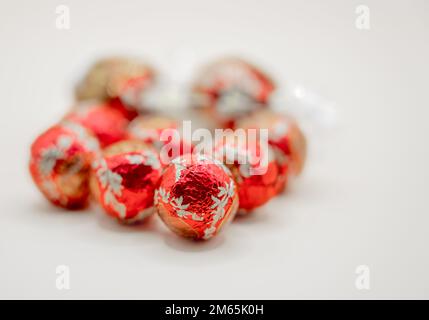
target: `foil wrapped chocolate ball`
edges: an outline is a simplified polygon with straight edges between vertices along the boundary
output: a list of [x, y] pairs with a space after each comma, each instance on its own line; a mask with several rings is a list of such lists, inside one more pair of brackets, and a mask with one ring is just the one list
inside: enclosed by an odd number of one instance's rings
[[229, 170], [220, 162], [208, 156], [187, 154], [176, 158], [164, 171], [155, 195], [155, 203], [158, 214], [169, 229], [180, 236], [197, 240], [207, 240], [218, 234], [225, 224], [232, 219], [238, 209], [238, 197], [235, 184]]
[[161, 167], [158, 155], [154, 149], [138, 141], [128, 140], [124, 140], [107, 147], [102, 154], [93, 165], [92, 193], [104, 209], [107, 214], [115, 218], [120, 222], [130, 224], [140, 222], [153, 214], [153, 205], [154, 193], [161, 175]]
[[72, 109], [64, 118], [64, 119], [78, 123], [90, 130], [98, 139], [102, 147], [104, 147], [124, 139], [127, 137], [127, 128], [129, 121], [125, 116], [108, 102], [91, 101], [87, 101], [76, 104]]
[[91, 163], [99, 152], [99, 145], [97, 139], [86, 129], [78, 124], [67, 121], [63, 121], [44, 132], [34, 141], [31, 147], [31, 153], [29, 167], [31, 175], [37, 187], [49, 201], [58, 206], [70, 209], [79, 209], [84, 207], [88, 204], [89, 192], [89, 179]]
[[281, 192], [285, 187], [287, 183], [287, 176], [290, 174], [294, 176], [299, 176], [302, 172], [305, 164], [307, 151], [307, 144], [306, 139], [297, 122], [291, 117], [268, 110], [264, 110], [255, 112], [251, 115], [238, 120], [236, 124], [236, 128], [251, 129], [268, 129], [268, 141], [275, 151], [277, 162], [281, 172], [278, 187], [278, 192]]
[[226, 134], [224, 138], [216, 143], [214, 150], [214, 156], [225, 164], [229, 168], [232, 173], [237, 186], [239, 198], [239, 214], [246, 214], [263, 205], [269, 201], [276, 193], [276, 188], [279, 170], [275, 160], [273, 151], [269, 145], [258, 140], [244, 135], [245, 131], [243, 130], [243, 136], [232, 134]]
[[132, 107], [139, 105], [141, 98], [145, 91], [151, 86], [154, 81], [155, 75], [155, 71], [147, 64], [135, 58], [121, 57], [109, 57], [100, 60], [90, 67], [88, 71], [76, 87], [75, 94], [77, 100], [107, 100], [117, 98], [121, 100], [125, 105]]
[[193, 144], [182, 137], [181, 132], [181, 126], [177, 120], [165, 116], [157, 115], [140, 115], [131, 122], [128, 128], [128, 134], [131, 139], [139, 140], [156, 148], [160, 154], [160, 158], [163, 165], [169, 164], [172, 160], [178, 156], [193, 152]]
[[217, 121], [220, 126], [227, 127], [231, 127], [237, 118], [248, 114], [252, 111], [266, 107], [270, 96], [275, 88], [274, 83], [266, 73], [250, 63], [242, 59], [232, 57], [219, 60], [210, 64], [201, 70], [195, 81], [193, 88], [193, 105], [202, 110], [211, 118]]

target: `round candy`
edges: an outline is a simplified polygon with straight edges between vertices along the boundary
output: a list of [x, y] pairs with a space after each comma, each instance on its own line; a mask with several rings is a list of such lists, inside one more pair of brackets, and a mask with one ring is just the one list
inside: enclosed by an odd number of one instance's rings
[[158, 214], [164, 222], [172, 231], [181, 236], [198, 240], [208, 240], [217, 234], [225, 223], [234, 216], [238, 207], [238, 197], [235, 185], [230, 172], [221, 162], [206, 156], [188, 154], [176, 158], [165, 170], [162, 176], [159, 187], [155, 195], [155, 203]]
[[306, 158], [307, 146], [305, 137], [295, 120], [290, 117], [267, 110], [258, 111], [249, 116], [239, 120], [236, 124], [236, 128], [251, 129], [249, 128], [262, 129], [268, 129], [268, 137], [270, 145], [272, 145], [276, 151], [276, 158], [282, 173], [278, 188], [280, 192], [285, 187], [288, 173], [289, 172], [297, 177], [303, 170]]
[[128, 119], [119, 111], [108, 102], [86, 101], [88, 102], [81, 103], [75, 106], [70, 113], [65, 116], [65, 119], [78, 123], [82, 125], [94, 133], [94, 134], [98, 139], [102, 147], [104, 147], [124, 139], [127, 137], [127, 127], [129, 123]]
[[98, 61], [92, 66], [76, 88], [75, 94], [77, 100], [85, 100], [92, 99], [105, 100], [113, 98], [121, 98], [127, 105], [134, 106], [141, 95], [153, 82], [155, 74], [151, 67], [137, 59], [122, 57], [110, 57]]
[[63, 121], [44, 132], [35, 140], [31, 147], [31, 155], [29, 167], [33, 179], [38, 188], [45, 196], [49, 200], [54, 204], [69, 209], [78, 209], [86, 206], [88, 202], [89, 190], [88, 182], [91, 162], [99, 151], [98, 141], [83, 127], [73, 122]]
[[274, 83], [265, 73], [246, 61], [238, 58], [227, 58], [215, 62], [209, 65], [201, 71], [195, 82], [193, 89], [194, 105], [207, 111], [210, 117], [216, 119], [222, 126], [231, 127], [236, 118], [247, 114], [253, 110], [266, 107], [269, 98], [275, 87]]
[[216, 158], [222, 161], [231, 171], [238, 188], [239, 202], [239, 213], [244, 214], [249, 212], [256, 208], [261, 206], [267, 202], [275, 195], [276, 185], [278, 177], [278, 167], [275, 161], [273, 151], [270, 146], [266, 143], [265, 148], [255, 139], [248, 137], [244, 140], [240, 140], [233, 134], [227, 134], [223, 140], [217, 142], [214, 148], [214, 154]]
[[161, 175], [161, 165], [156, 151], [141, 142], [130, 140], [125, 140], [110, 146], [104, 150], [103, 155], [94, 165], [94, 175], [96, 184], [92, 186], [93, 193], [107, 213], [116, 218], [121, 222], [128, 223], [134, 223], [142, 220], [153, 214], [153, 203], [154, 193]]

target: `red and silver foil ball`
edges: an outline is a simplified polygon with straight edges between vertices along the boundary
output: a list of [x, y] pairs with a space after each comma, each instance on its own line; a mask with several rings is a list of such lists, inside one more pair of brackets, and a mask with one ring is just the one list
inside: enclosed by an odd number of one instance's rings
[[217, 234], [228, 221], [232, 219], [238, 209], [238, 197], [235, 184], [230, 172], [222, 163], [208, 156], [187, 154], [176, 158], [165, 170], [160, 181], [160, 185], [155, 194], [155, 205], [159, 215], [169, 229], [181, 236], [198, 240], [208, 240]]
[[264, 146], [256, 139], [251, 139], [248, 137], [244, 140], [240, 140], [233, 134], [225, 135], [225, 138], [217, 142], [214, 148], [214, 153], [215, 157], [224, 163], [231, 171], [237, 186], [239, 198], [239, 214], [245, 214], [266, 203], [276, 194], [276, 187], [279, 171], [275, 160], [273, 151], [266, 141]]
[[102, 148], [124, 139], [127, 137], [127, 128], [129, 121], [126, 117], [109, 102], [89, 101], [79, 103], [75, 106], [72, 109], [64, 118], [70, 121], [78, 123], [90, 130], [98, 139]]
[[266, 73], [250, 63], [238, 58], [225, 58], [210, 64], [201, 70], [193, 86], [193, 105], [203, 110], [220, 125], [226, 127], [231, 127], [237, 118], [248, 114], [252, 111], [266, 107], [270, 96], [275, 88], [274, 83]]
[[158, 155], [154, 149], [138, 141], [125, 140], [110, 146], [103, 151], [103, 156], [96, 161], [93, 166], [95, 183], [92, 187], [93, 193], [107, 214], [118, 219], [118, 221], [129, 224], [139, 222], [152, 215], [153, 211], [153, 205], [154, 193], [161, 175], [161, 167]]
[[279, 192], [283, 190], [287, 184], [287, 178], [288, 174], [296, 176], [301, 174], [305, 165], [307, 150], [307, 145], [305, 136], [295, 120], [287, 115], [279, 114], [269, 110], [264, 110], [255, 112], [250, 116], [242, 118], [236, 124], [236, 128], [251, 129], [267, 129], [269, 142], [275, 151], [277, 162], [281, 171], [278, 189]]
[[89, 193], [89, 179], [91, 164], [93, 160], [99, 152], [99, 145], [97, 139], [86, 129], [78, 124], [67, 121], [63, 121], [44, 132], [34, 141], [31, 147], [31, 154], [29, 168], [33, 179], [36, 185], [46, 198], [54, 204], [58, 206], [70, 209], [77, 209], [85, 207], [88, 203]]
[[153, 84], [155, 77], [155, 72], [152, 67], [138, 59], [125, 57], [109, 57], [100, 60], [90, 67], [88, 71], [76, 87], [75, 94], [77, 100], [102, 100], [119, 99], [126, 107], [133, 108], [142, 108], [141, 101], [146, 91]]

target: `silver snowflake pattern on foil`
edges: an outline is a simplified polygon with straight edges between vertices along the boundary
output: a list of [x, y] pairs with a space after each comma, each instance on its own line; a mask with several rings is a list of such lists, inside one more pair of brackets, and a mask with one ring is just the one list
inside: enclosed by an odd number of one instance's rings
[[136, 164], [134, 165], [144, 164], [153, 168], [154, 169], [159, 169], [161, 165], [157, 157], [153, 152], [149, 151], [145, 151], [141, 154], [138, 154], [126, 155], [126, 159], [128, 160], [130, 164]]
[[160, 162], [157, 156], [154, 152], [149, 151], [145, 151], [144, 153], [146, 157], [145, 162], [145, 164], [150, 166], [154, 169], [159, 169], [161, 166]]
[[99, 151], [100, 148], [98, 140], [95, 137], [88, 133], [87, 129], [86, 129], [81, 125], [75, 122], [67, 120], [64, 120], [61, 124], [63, 127], [68, 129], [74, 133], [79, 139], [86, 149], [94, 152]]
[[[56, 143], [52, 146], [41, 151], [41, 157], [38, 165], [39, 171], [41, 175], [41, 187], [50, 199], [56, 200], [60, 200], [61, 203], [65, 205], [65, 199], [61, 199], [61, 195], [58, 190], [55, 184], [50, 177], [55, 166], [57, 161], [65, 158], [68, 150], [72, 144], [72, 138], [68, 136], [64, 135], [60, 135], [57, 139]], [[80, 170], [80, 161], [73, 167], [73, 171]]]
[[[189, 218], [195, 221], [201, 221], [204, 219], [196, 214], [196, 213], [188, 211], [187, 210], [190, 204], [183, 204], [183, 195], [178, 198], [172, 197], [171, 200], [169, 199], [170, 195], [170, 192], [166, 193], [166, 192], [163, 188], [159, 188], [157, 191], [157, 195], [159, 195], [164, 203], [167, 203], [171, 205], [175, 211], [178, 217], [185, 218], [189, 219]], [[158, 198], [158, 196], [155, 197]]]
[[119, 202], [116, 196], [122, 196], [122, 176], [110, 170], [104, 160], [101, 160], [99, 169], [97, 170], [97, 174], [102, 186], [105, 190], [104, 195], [104, 201], [106, 205], [111, 205], [114, 210], [118, 213], [120, 218], [126, 218], [126, 207], [123, 203]]
[[159, 141], [159, 134], [156, 129], [145, 128], [140, 125], [142, 124], [132, 122], [130, 126], [130, 131], [133, 135], [142, 140], [155, 141]]
[[122, 190], [121, 192], [122, 186], [122, 176], [110, 170], [105, 162], [106, 161], [102, 161], [101, 167], [98, 169], [97, 174], [101, 183], [102, 187], [112, 192], [116, 195], [121, 196]]
[[215, 210], [212, 212], [213, 216], [213, 224], [217, 223], [224, 215], [225, 213], [225, 206], [227, 205], [228, 201], [233, 195], [235, 186], [233, 182], [232, 181], [229, 183], [225, 182], [225, 187], [219, 187], [218, 189], [220, 190], [217, 196], [218, 197], [216, 197], [212, 195], [211, 197], [214, 202], [210, 208]]
[[204, 230], [204, 234], [203, 238], [206, 239], [206, 240], [211, 238], [214, 234], [216, 230], [217, 229], [213, 226], [211, 226], [209, 227]]
[[138, 165], [143, 163], [144, 161], [144, 157], [141, 155], [127, 155], [125, 156], [129, 163], [132, 164]]
[[189, 215], [192, 215], [192, 213], [185, 210], [189, 207], [189, 204], [183, 204], [183, 196], [178, 197], [180, 198], [175, 198], [173, 197], [170, 203], [173, 208], [175, 209], [176, 213], [179, 217], [185, 218]]
[[64, 135], [60, 135], [57, 140], [55, 145], [52, 146], [41, 151], [41, 158], [39, 164], [39, 170], [43, 176], [50, 176], [54, 167], [55, 167], [57, 161], [65, 158], [67, 151], [72, 143], [72, 138], [68, 136]]
[[111, 205], [113, 209], [117, 212], [120, 218], [125, 218], [126, 216], [126, 207], [123, 203], [119, 202], [113, 193], [109, 191], [106, 191], [104, 195], [104, 201], [106, 205]]
[[217, 100], [216, 107], [219, 111], [219, 113], [224, 115], [231, 116], [236, 116], [244, 113], [253, 110], [256, 106], [255, 100], [247, 93], [238, 88], [229, 88], [225, 90], [221, 90], [219, 94], [219, 99]]
[[169, 203], [170, 192], [166, 192], [164, 188], [160, 187], [157, 191], [156, 189], [156, 194], [157, 196], [155, 198], [161, 197], [161, 200], [165, 203]]
[[234, 182], [231, 179], [230, 183], [226, 182], [224, 187], [218, 187], [219, 191], [218, 196], [210, 196], [214, 202], [210, 208], [214, 210], [210, 213], [213, 215], [213, 219], [210, 225], [205, 229], [203, 239], [207, 239], [211, 238], [214, 234], [216, 230], [216, 225], [218, 221], [224, 217], [225, 213], [225, 207], [234, 194], [235, 186]]

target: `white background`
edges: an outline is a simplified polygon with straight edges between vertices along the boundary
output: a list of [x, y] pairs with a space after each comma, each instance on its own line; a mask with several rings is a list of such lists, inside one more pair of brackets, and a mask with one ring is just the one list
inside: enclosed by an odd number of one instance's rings
[[[363, 32], [355, 27], [357, 1], [121, 1], [2, 1], [0, 5], [1, 164], [0, 169], [0, 298], [202, 298], [429, 298], [428, 202], [429, 154], [427, 147], [429, 106], [428, 89], [428, 45], [429, 1], [364, 1], [370, 7], [371, 29]], [[293, 185], [288, 194], [276, 199], [247, 218], [235, 221], [225, 233], [205, 244], [197, 244], [177, 238], [156, 219], [144, 226], [135, 228], [121, 226], [95, 209], [77, 213], [66, 212], [51, 206], [43, 199], [31, 182], [27, 167], [30, 142], [43, 130], [58, 120], [72, 103], [72, 87], [82, 71], [96, 58], [113, 53], [126, 53], [145, 57], [166, 72], [174, 67], [172, 55], [181, 50], [194, 53], [196, 65], [226, 54], [238, 54], [258, 62], [275, 76], [282, 86], [293, 80], [336, 102], [338, 124], [310, 137], [310, 156], [305, 174]], [[55, 29], [55, 7], [60, 4], [70, 5], [71, 30]], [[70, 266], [70, 291], [56, 290], [56, 266], [62, 264]], [[355, 286], [357, 265], [369, 265], [371, 290], [359, 291]]]

